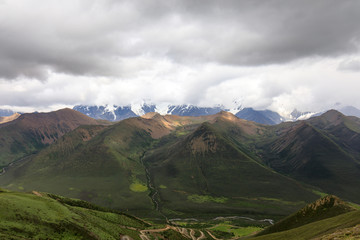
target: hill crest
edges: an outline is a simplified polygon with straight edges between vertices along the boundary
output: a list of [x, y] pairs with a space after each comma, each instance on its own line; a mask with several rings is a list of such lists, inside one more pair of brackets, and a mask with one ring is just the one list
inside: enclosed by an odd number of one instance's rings
[[74, 110], [68, 109], [62, 109], [54, 112], [44, 113], [29, 113], [20, 115], [17, 119], [0, 125], [0, 136], [3, 136], [0, 140], [0, 166], [5, 166], [11, 162], [36, 152], [48, 145], [54, 142], [66, 133], [67, 133], [82, 125], [100, 125], [100, 122]]
[[319, 199], [314, 202], [307, 205], [303, 208], [272, 226], [269, 227], [260, 233], [259, 232], [259, 236], [277, 232], [279, 232], [295, 228], [314, 222], [328, 218], [334, 217], [348, 212], [356, 210], [348, 204], [337, 197], [333, 195], [328, 195]]

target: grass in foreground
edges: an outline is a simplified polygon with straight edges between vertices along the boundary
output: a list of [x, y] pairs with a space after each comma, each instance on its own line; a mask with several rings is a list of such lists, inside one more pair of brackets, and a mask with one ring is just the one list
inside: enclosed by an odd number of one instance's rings
[[235, 238], [241, 237], [248, 236], [260, 231], [260, 230], [264, 229], [263, 228], [251, 226], [247, 227], [239, 227], [228, 224], [222, 223], [223, 224], [219, 224], [211, 228], [209, 228], [210, 231], [214, 233], [215, 236], [222, 237], [226, 235], [226, 236], [237, 237]]
[[[317, 236], [320, 240], [322, 236], [327, 235], [334, 233], [341, 232], [342, 229], [349, 228], [353, 227], [360, 224], [360, 211], [353, 211], [348, 213], [342, 214], [338, 216], [311, 223], [303, 226], [285, 231], [280, 232], [252, 238], [250, 239], [262, 240], [260, 239], [269, 240], [276, 240], [289, 239], [287, 240], [296, 239], [310, 239], [317, 238]], [[351, 231], [349, 234], [352, 235]], [[357, 239], [355, 238], [349, 238], [352, 239]]]
[[119, 239], [119, 237], [126, 235], [140, 240], [138, 229], [144, 229], [148, 227], [147, 223], [133, 217], [105, 210], [92, 204], [78, 200], [72, 200], [59, 197], [58, 199], [52, 195], [50, 197], [46, 194], [34, 192], [34, 194], [24, 193], [8, 192], [2, 190], [0, 193], [0, 238], [3, 239]]

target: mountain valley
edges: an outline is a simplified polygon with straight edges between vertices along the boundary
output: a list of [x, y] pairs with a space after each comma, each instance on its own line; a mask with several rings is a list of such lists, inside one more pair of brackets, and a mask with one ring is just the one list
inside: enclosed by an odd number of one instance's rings
[[[219, 217], [239, 219], [248, 218], [256, 221], [240, 225], [266, 227], [260, 221], [268, 218], [270, 222], [276, 222], [326, 194], [334, 194], [347, 201], [358, 203], [360, 198], [357, 187], [360, 183], [360, 151], [359, 147], [360, 119], [346, 116], [334, 110], [304, 121], [286, 122], [275, 125], [266, 125], [242, 119], [228, 112], [222, 111], [214, 115], [191, 116], [161, 115], [157, 113], [148, 113], [141, 117], [134, 117], [113, 123], [102, 120], [96, 120], [70, 109], [64, 109], [56, 112], [24, 114], [14, 120], [0, 125], [2, 172], [0, 176], [0, 186], [11, 191], [46, 192], [91, 202], [100, 206], [134, 215], [157, 223], [180, 224], [201, 226]], [[25, 146], [20, 149], [13, 146]], [[199, 224], [192, 223], [193, 219]]]

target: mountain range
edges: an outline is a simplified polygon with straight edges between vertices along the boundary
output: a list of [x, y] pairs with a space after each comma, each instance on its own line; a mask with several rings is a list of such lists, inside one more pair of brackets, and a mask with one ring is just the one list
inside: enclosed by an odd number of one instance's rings
[[170, 105], [163, 107], [159, 107], [153, 104], [147, 104], [145, 103], [141, 105], [130, 106], [92, 106], [76, 105], [73, 109], [93, 118], [111, 121], [117, 121], [132, 117], [142, 116], [147, 113], [153, 112], [157, 112], [164, 115], [169, 114], [169, 115], [188, 116], [197, 116], [212, 115], [222, 111], [228, 111], [233, 113], [240, 118], [264, 124], [271, 125], [277, 124], [285, 120], [278, 113], [268, 110], [258, 111], [251, 108], [244, 108], [238, 107], [231, 110], [222, 106], [210, 107], [200, 107], [192, 105]]
[[[334, 197], [330, 197], [303, 209], [283, 220], [278, 221], [326, 194], [333, 194], [349, 202], [360, 203], [360, 194], [357, 190], [360, 183], [360, 119], [353, 116], [346, 116], [334, 109], [306, 120], [267, 125], [239, 118], [230, 112], [224, 111], [209, 115], [195, 116], [162, 115], [155, 112], [146, 113], [141, 117], [133, 117], [115, 122], [97, 120], [71, 109], [63, 109], [54, 112], [23, 114], [0, 124], [0, 186], [13, 191], [35, 192], [46, 198], [35, 200], [51, 205], [57, 203], [47, 197], [53, 195], [56, 201], [64, 199], [64, 204], [98, 205], [114, 211], [120, 211], [160, 223], [179, 224], [189, 227], [221, 229], [218, 220], [232, 223], [226, 230], [198, 230], [196, 234], [199, 238], [202, 233], [210, 239], [211, 235], [225, 239], [239, 233], [234, 230], [249, 226], [258, 226], [250, 231], [256, 231], [274, 222], [278, 222], [255, 238], [261, 239], [282, 239], [311, 232], [313, 227], [317, 228], [316, 234], [329, 234], [328, 226], [353, 227], [358, 212]], [[19, 204], [15, 212], [19, 212], [20, 206], [26, 206], [33, 197], [19, 193], [4, 194], [0, 190], [0, 200], [9, 198], [28, 202]], [[69, 212], [63, 216], [89, 216], [87, 211], [69, 207]], [[88, 234], [91, 229], [78, 226], [75, 232]], [[176, 229], [179, 239], [187, 239], [190, 235], [183, 235]], [[109, 219], [105, 213], [91, 213]], [[76, 202], [73, 198], [91, 202]], [[69, 225], [50, 225], [56, 228]], [[47, 222], [42, 229], [50, 229]], [[104, 225], [103, 231], [110, 233]], [[10, 215], [6, 219], [14, 221]], [[96, 217], [91, 221], [101, 221]], [[135, 237], [140, 232], [135, 230]], [[42, 192], [52, 193], [47, 195]]]
[[[191, 105], [177, 105], [157, 106], [154, 104], [143, 103], [143, 104], [130, 105], [126, 106], [112, 106], [108, 105], [104, 106], [96, 106], [76, 105], [73, 109], [93, 118], [98, 119], [102, 119], [110, 121], [117, 121], [132, 117], [142, 116], [143, 115], [150, 112], [157, 112], [163, 115], [170, 114], [168, 115], [189, 116], [199, 116], [216, 114], [221, 111], [227, 111], [232, 113], [238, 117], [247, 120], [256, 122], [262, 124], [271, 125], [275, 125], [285, 121], [290, 121], [305, 120], [311, 117], [318, 116], [325, 112], [302, 112], [294, 109], [289, 116], [281, 116], [280, 114], [270, 110], [256, 110], [252, 108], [244, 108], [240, 105], [232, 109], [228, 109], [223, 106], [207, 107], [202, 107]], [[360, 117], [360, 110], [351, 106], [347, 106], [343, 107], [338, 107], [337, 110], [347, 116], [355, 116]]]
[[[232, 113], [238, 117], [247, 120], [268, 125], [275, 125], [285, 121], [290, 121], [305, 120], [311, 117], [318, 116], [326, 111], [318, 112], [302, 112], [295, 109], [287, 116], [281, 116], [280, 114], [270, 110], [256, 110], [252, 108], [246, 107], [245, 108], [240, 105], [237, 105], [231, 109], [226, 108], [220, 105], [213, 107], [201, 107], [193, 105], [158, 105], [145, 103], [139, 104], [134, 104], [125, 106], [107, 105], [102, 106], [92, 105], [93, 106], [85, 105], [77, 105], [72, 108], [92, 118], [110, 121], [118, 121], [129, 118], [143, 115], [150, 112], [157, 112], [163, 115], [170, 114], [170, 115], [187, 116], [199, 116], [216, 114], [221, 111], [227, 111]], [[352, 106], [337, 106], [336, 109], [345, 115], [360, 117], [360, 110]], [[0, 117], [7, 117], [16, 113], [15, 111], [8, 109], [0, 109]]]
[[0, 186], [14, 190], [51, 192], [73, 198], [77, 198], [114, 209], [130, 212], [139, 216], [164, 219], [194, 217], [209, 218], [227, 215], [237, 215], [278, 219], [314, 200], [322, 193], [331, 193], [353, 202], [359, 202], [360, 195], [356, 188], [360, 183], [360, 118], [348, 117], [334, 110], [305, 121], [286, 122], [275, 125], [265, 125], [241, 119], [230, 113], [223, 111], [216, 114], [196, 117], [149, 113], [141, 117], [135, 117], [112, 123], [92, 119], [74, 110], [64, 109], [57, 112], [25, 114], [14, 120], [0, 125], [2, 174], [0, 178]]

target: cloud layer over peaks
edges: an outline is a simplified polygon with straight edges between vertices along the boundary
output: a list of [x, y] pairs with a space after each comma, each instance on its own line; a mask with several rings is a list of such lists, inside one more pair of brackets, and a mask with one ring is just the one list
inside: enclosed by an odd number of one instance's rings
[[[337, 77], [352, 79], [357, 77], [359, 72], [360, 26], [360, 2], [355, 0], [320, 0], [316, 1], [274, 0], [265, 1], [249, 0], [202, 1], [198, 0], [158, 0], [154, 1], [126, 0], [66, 0], [62, 1], [48, 0], [0, 0], [0, 93], [9, 98], [0, 97], [0, 105], [44, 107], [58, 104], [127, 103], [141, 99], [150, 99], [175, 103], [226, 104], [239, 97], [259, 108], [274, 107], [283, 96], [296, 96], [295, 92], [307, 92], [307, 97], [317, 101], [317, 90], [308, 85], [308, 81], [318, 81], [324, 88], [325, 93], [338, 86]], [[348, 101], [348, 96], [336, 96], [331, 102]], [[315, 71], [320, 71], [328, 80], [316, 77]], [[25, 94], [36, 95], [35, 98], [25, 100]], [[73, 89], [77, 89], [81, 92], [73, 97]], [[311, 76], [302, 73], [308, 71], [313, 72]], [[18, 86], [20, 81], [22, 85], [21, 95]], [[314, 64], [320, 68], [313, 71]], [[332, 62], [325, 67], [323, 62]], [[346, 85], [350, 91], [354, 86]], [[297, 72], [301, 76], [289, 74]], [[284, 79], [285, 75], [294, 79]], [[222, 90], [216, 94], [214, 89]], [[60, 84], [60, 88], [52, 89]], [[51, 97], [46, 95], [52, 91]]]

